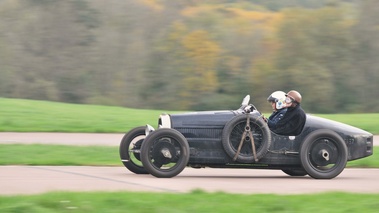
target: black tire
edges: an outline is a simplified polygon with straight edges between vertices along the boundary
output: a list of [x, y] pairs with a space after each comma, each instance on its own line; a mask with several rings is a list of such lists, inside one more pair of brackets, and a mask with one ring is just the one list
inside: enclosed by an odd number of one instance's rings
[[126, 134], [124, 136], [121, 141], [119, 149], [120, 157], [123, 164], [127, 169], [136, 174], [148, 174], [147, 170], [144, 168], [142, 163], [140, 159], [140, 148], [142, 144], [142, 143], [146, 137], [145, 132], [145, 126], [140, 126], [142, 127], [138, 127], [131, 130]]
[[179, 174], [187, 166], [189, 159], [189, 146], [187, 141], [183, 135], [176, 130], [167, 128], [161, 128], [149, 134], [142, 145], [141, 150], [141, 160], [145, 169], [151, 174], [156, 177], [161, 178], [170, 178], [175, 176]]
[[[247, 115], [239, 115], [236, 116], [226, 123], [222, 133], [222, 142], [225, 152], [233, 159], [237, 152], [243, 133], [244, 133], [247, 120]], [[250, 114], [250, 126], [253, 137], [256, 150], [256, 158], [259, 159], [263, 157], [267, 153], [271, 143], [271, 133], [265, 121], [259, 116], [255, 114]], [[252, 146], [250, 138], [248, 134], [237, 157], [236, 161], [244, 163], [250, 163], [255, 162], [255, 157], [252, 150]]]
[[326, 129], [321, 129], [313, 132], [308, 135], [302, 145], [300, 150], [300, 154], [301, 162], [302, 166], [305, 170], [312, 178], [319, 179], [331, 179], [339, 175], [343, 171], [345, 167], [347, 162], [348, 154], [347, 147], [343, 139], [336, 132]]
[[304, 169], [282, 169], [282, 171], [286, 174], [290, 176], [304, 176], [308, 174]]

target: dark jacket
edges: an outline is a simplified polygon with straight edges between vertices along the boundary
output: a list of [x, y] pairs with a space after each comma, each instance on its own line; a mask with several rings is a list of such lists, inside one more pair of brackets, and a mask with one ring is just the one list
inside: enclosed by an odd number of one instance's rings
[[267, 121], [267, 123], [270, 129], [275, 129], [277, 128], [277, 124], [284, 116], [287, 110], [287, 108], [283, 108], [273, 112], [270, 116]]
[[271, 131], [275, 132], [276, 134], [283, 135], [296, 135], [300, 134], [304, 126], [306, 119], [306, 115], [304, 111], [301, 107], [299, 103], [297, 106], [287, 108], [287, 112], [284, 114], [283, 118], [279, 120], [276, 124], [276, 128], [272, 128]]

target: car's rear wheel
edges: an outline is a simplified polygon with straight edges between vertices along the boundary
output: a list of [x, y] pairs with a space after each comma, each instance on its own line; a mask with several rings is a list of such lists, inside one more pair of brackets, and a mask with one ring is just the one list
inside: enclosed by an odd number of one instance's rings
[[141, 160], [145, 169], [151, 174], [156, 177], [163, 178], [168, 178], [173, 177], [179, 174], [187, 166], [189, 159], [189, 146], [187, 141], [181, 133], [173, 129], [163, 128], [155, 131], [149, 134], [142, 145], [141, 150]]
[[316, 179], [331, 179], [339, 175], [344, 169], [346, 165], [347, 161], [348, 154], [347, 147], [343, 139], [336, 132], [326, 129], [321, 129], [313, 132], [308, 135], [303, 143], [301, 147], [300, 154], [301, 162], [302, 166], [308, 174], [312, 177]]
[[[243, 133], [244, 134], [247, 121], [247, 114], [236, 116], [226, 123], [222, 133], [222, 142], [224, 149], [229, 156], [239, 162], [246, 163], [251, 163], [258, 159], [262, 158], [267, 152], [271, 143], [271, 134], [269, 129], [265, 121], [261, 119], [259, 115], [254, 114], [250, 114], [250, 130], [252, 134], [253, 138], [250, 138], [249, 133], [242, 139]], [[256, 156], [254, 156], [252, 142], [253, 140], [255, 146]], [[240, 150], [239, 149], [240, 144], [243, 139], [243, 141]]]
[[304, 169], [300, 169], [301, 168], [297, 169], [282, 169], [283, 172], [288, 175], [293, 176], [303, 176], [307, 175], [307, 173]]
[[145, 128], [146, 127], [142, 126], [141, 127], [137, 127], [131, 130], [126, 134], [124, 136], [121, 141], [119, 149], [120, 157], [123, 164], [127, 169], [134, 173], [139, 174], [148, 174], [148, 173], [145, 168], [144, 168], [140, 158], [140, 150], [142, 143], [146, 137], [145, 132]]

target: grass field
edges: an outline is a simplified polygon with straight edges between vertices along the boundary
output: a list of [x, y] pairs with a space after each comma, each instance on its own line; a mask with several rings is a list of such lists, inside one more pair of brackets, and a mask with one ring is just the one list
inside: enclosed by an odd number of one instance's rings
[[122, 166], [119, 155], [118, 147], [100, 146], [77, 146], [55, 145], [37, 145], [39, 144], [32, 145], [13, 144], [9, 145], [0, 145], [0, 165], [54, 165], [65, 166], [69, 165], [78, 166]]
[[[20, 99], [16, 99], [0, 98], [0, 131], [5, 132], [9, 131], [16, 132], [82, 132], [113, 133], [117, 132], [121, 133], [126, 132], [135, 127], [143, 125], [150, 124], [156, 128], [159, 115], [164, 112], [169, 113], [176, 113], [171, 111], [157, 110], [150, 110], [134, 109], [119, 107], [91, 105], [86, 105], [62, 103]], [[374, 114], [328, 114], [316, 115], [326, 118], [338, 121], [355, 126], [375, 134], [379, 134], [379, 113]]]
[[5, 132], [99, 132], [97, 133], [125, 132], [137, 126], [145, 125], [148, 123], [155, 125], [159, 116], [162, 111], [150, 110], [132, 109], [119, 107], [90, 105], [86, 105], [62, 103], [43, 101], [16, 99], [8, 99], [0, 98], [0, 131]]
[[79, 193], [49, 193], [40, 195], [26, 196], [0, 196], [0, 212], [5, 213], [15, 212], [20, 213], [66, 212], [89, 213], [116, 213], [120, 212], [147, 213], [226, 213], [232, 212], [245, 213], [257, 212], [261, 213], [272, 212], [289, 213], [318, 212], [349, 213], [362, 212], [367, 213], [378, 212], [379, 204], [379, 194], [364, 194], [342, 193], [337, 192], [305, 195], [284, 195], [262, 194], [249, 195], [218, 193], [206, 193], [199, 190], [196, 190], [190, 193], [177, 194], [161, 193], [141, 193], [121, 192], [107, 193], [109, 192]]

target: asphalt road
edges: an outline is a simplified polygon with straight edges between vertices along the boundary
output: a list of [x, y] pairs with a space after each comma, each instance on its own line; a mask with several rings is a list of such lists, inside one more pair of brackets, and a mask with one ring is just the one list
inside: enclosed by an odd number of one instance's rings
[[28, 144], [52, 144], [75, 145], [85, 146], [89, 145], [110, 146], [119, 146], [119, 145], [124, 134], [113, 134], [91, 133], [28, 133], [6, 132], [0, 132], [0, 144], [13, 144], [17, 143]]
[[174, 178], [157, 178], [150, 175], [137, 175], [132, 173], [121, 167], [86, 167], [64, 166], [59, 167], [55, 166], [2, 166], [0, 169], [0, 195], [36, 194], [53, 191], [140, 191], [178, 193], [189, 192], [193, 190], [198, 189], [209, 192], [223, 192], [243, 194], [273, 193], [278, 194], [303, 194], [336, 191], [358, 193], [379, 193], [379, 169], [346, 169], [336, 178], [329, 180], [319, 180], [313, 179], [308, 176], [302, 177], [291, 177], [278, 170], [258, 170], [236, 169], [199, 169], [185, 168], [184, 171]]
[[[197, 169], [187, 168], [176, 177], [167, 179], [157, 178], [150, 175], [137, 175], [130, 172], [124, 167], [106, 167], [46, 166], [0, 166], [0, 195], [34, 194], [55, 191], [122, 191], [120, 190], [181, 193], [199, 189], [209, 192], [216, 192], [220, 191], [232, 193], [241, 193], [245, 194], [258, 193], [292, 194], [315, 193], [319, 192], [338, 191], [360, 193], [379, 193], [379, 169], [346, 169], [336, 178], [329, 180], [316, 180], [309, 177], [291, 177], [278, 170], [219, 169]], [[124, 134], [105, 134], [53, 133], [0, 133], [0, 143], [4, 144], [19, 143], [30, 144], [34, 143], [51, 144], [84, 145], [103, 145], [118, 146]], [[374, 144], [378, 145], [379, 136], [375, 136]]]

